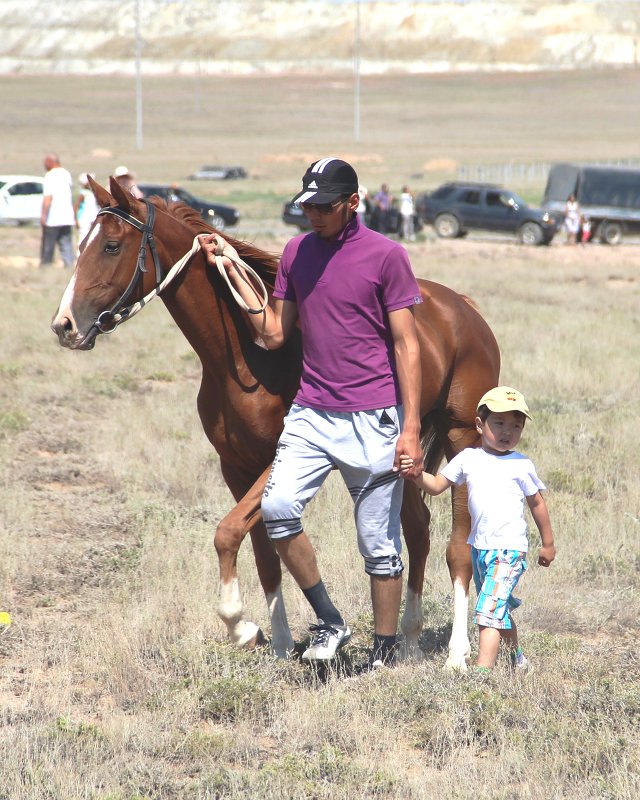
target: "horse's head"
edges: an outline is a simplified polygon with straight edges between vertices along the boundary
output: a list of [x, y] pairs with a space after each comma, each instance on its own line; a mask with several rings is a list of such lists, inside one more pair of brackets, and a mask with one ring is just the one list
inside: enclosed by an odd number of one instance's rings
[[152, 232], [155, 209], [149, 202], [136, 199], [119, 185], [115, 178], [110, 178], [110, 192], [89, 177], [91, 188], [101, 209], [88, 234], [80, 246], [80, 253], [75, 270], [52, 321], [52, 327], [62, 346], [81, 350], [92, 349], [98, 334], [114, 331], [120, 313], [132, 302], [139, 300], [160, 281], [160, 269]]

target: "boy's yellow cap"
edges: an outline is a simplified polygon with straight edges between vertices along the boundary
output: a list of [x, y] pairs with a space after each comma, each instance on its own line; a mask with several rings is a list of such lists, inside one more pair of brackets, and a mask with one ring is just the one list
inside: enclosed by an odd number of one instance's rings
[[520, 411], [528, 418], [532, 420], [529, 410], [523, 395], [517, 390], [511, 387], [505, 386], [500, 386], [492, 389], [484, 394], [478, 404], [477, 408], [486, 405], [491, 412], [497, 412]]

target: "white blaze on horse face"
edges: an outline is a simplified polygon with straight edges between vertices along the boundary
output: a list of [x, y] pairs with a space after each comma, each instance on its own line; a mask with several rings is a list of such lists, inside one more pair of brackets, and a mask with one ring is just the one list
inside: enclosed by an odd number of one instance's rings
[[[76, 285], [76, 281], [78, 273], [76, 269], [71, 277], [71, 279], [68, 283], [58, 307], [58, 312], [55, 317], [52, 324], [55, 325], [61, 320], [68, 320], [71, 324], [74, 335], [78, 333], [78, 327], [73, 312], [73, 302], [75, 294]], [[91, 243], [96, 237], [100, 230], [100, 223], [97, 222], [90, 233], [83, 251], [87, 249]]]
[[101, 220], [97, 220], [87, 239], [85, 247], [83, 251], [86, 250], [91, 243], [98, 235], [100, 231]]
[[74, 272], [65, 290], [59, 306], [58, 311], [54, 319], [54, 325], [62, 318], [66, 318], [73, 323], [74, 329], [75, 331], [75, 323], [71, 309], [72, 308], [76, 279], [76, 273]]
[[[75, 320], [72, 312], [77, 273], [75, 270], [65, 290], [59, 306], [58, 312], [54, 321], [56, 321], [63, 316], [71, 321], [75, 329]], [[89, 235], [84, 249], [85, 251], [93, 240], [99, 234], [100, 222], [98, 221]]]

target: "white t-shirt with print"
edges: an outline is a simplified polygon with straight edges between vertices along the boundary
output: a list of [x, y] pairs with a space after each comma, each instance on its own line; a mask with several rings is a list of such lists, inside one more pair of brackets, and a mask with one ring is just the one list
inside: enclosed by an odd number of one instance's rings
[[546, 488], [537, 475], [533, 463], [524, 455], [514, 452], [503, 455], [493, 455], [480, 448], [467, 448], [457, 455], [440, 471], [448, 480], [457, 485], [467, 484], [468, 494], [468, 506], [471, 517], [471, 530], [467, 542], [478, 549], [506, 549], [528, 552], [527, 524], [524, 515], [524, 499]]
[[43, 195], [52, 197], [46, 221], [46, 226], [62, 226], [75, 225], [75, 216], [72, 193], [72, 179], [69, 171], [62, 167], [54, 167], [46, 173], [43, 182]]

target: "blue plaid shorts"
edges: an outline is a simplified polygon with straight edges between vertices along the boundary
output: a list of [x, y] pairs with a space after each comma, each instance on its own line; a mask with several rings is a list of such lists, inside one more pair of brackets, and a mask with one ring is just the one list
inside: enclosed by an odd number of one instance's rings
[[478, 593], [474, 621], [480, 626], [507, 630], [513, 628], [509, 613], [521, 605], [521, 601], [512, 594], [521, 576], [527, 568], [526, 552], [503, 549], [481, 550], [471, 547], [474, 582]]

